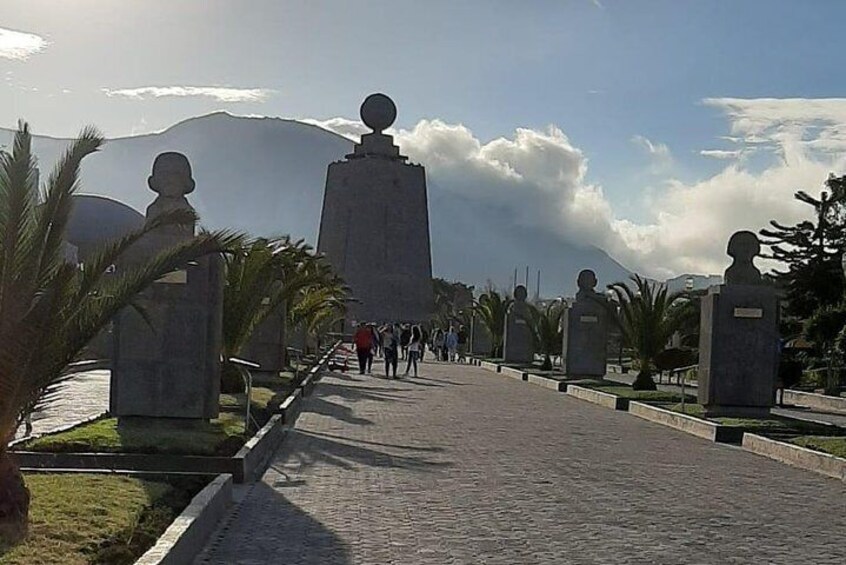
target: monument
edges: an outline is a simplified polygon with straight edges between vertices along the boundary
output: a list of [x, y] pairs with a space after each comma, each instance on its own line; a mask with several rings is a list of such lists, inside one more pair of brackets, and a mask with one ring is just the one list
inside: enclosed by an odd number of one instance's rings
[[334, 268], [350, 287], [355, 300], [348, 304], [347, 329], [352, 322], [420, 322], [429, 320], [433, 305], [432, 277], [427, 188], [424, 167], [407, 162], [407, 157], [401, 155], [391, 136], [383, 133], [395, 120], [396, 108], [392, 100], [383, 94], [372, 94], [365, 99], [360, 110], [362, 121], [374, 131], [363, 135], [351, 154], [342, 161], [331, 163], [328, 168], [318, 242], [318, 252], [324, 253]]
[[[131, 307], [123, 310], [115, 320], [113, 365], [110, 395], [110, 413], [120, 418], [174, 418], [204, 420], [217, 417], [219, 406], [223, 277], [221, 256], [213, 255], [204, 257], [160, 279], [141, 295], [138, 302], [145, 313], [144, 317]], [[180, 153], [166, 152], [156, 157], [147, 185], [159, 195], [146, 211], [147, 221], [171, 210], [194, 210], [185, 197], [196, 188], [188, 159]], [[129, 264], [141, 262], [174, 245], [194, 237], [195, 222], [159, 227], [140, 241], [128, 258]]]
[[534, 359], [534, 352], [532, 336], [526, 317], [528, 308], [526, 303], [527, 293], [526, 286], [518, 285], [514, 291], [514, 300], [506, 316], [503, 349], [503, 358], [505, 362], [522, 363], [531, 363]]
[[763, 286], [760, 273], [752, 262], [760, 252], [760, 243], [756, 235], [749, 231], [739, 231], [730, 237], [727, 252], [733, 259], [731, 266], [725, 271], [724, 284], [710, 287], [707, 295], [703, 297], [701, 307], [699, 379], [698, 400], [705, 407], [706, 416], [766, 416], [774, 404], [779, 351], [779, 302], [774, 288]]
[[[260, 368], [253, 372], [267, 372], [276, 374], [284, 369], [286, 364], [286, 310], [283, 304], [273, 311], [260, 323], [256, 326], [243, 352], [243, 357], [250, 361], [259, 364]], [[270, 297], [265, 297], [266, 305], [270, 303]]]
[[492, 355], [493, 341], [489, 330], [477, 314], [474, 313], [471, 318], [470, 331], [470, 354], [477, 355], [488, 356]]
[[595, 291], [597, 280], [595, 273], [590, 270], [582, 270], [577, 277], [578, 290], [575, 301], [565, 312], [562, 322], [563, 326], [562, 363], [565, 372], [568, 376], [603, 377], [606, 373], [608, 335], [609, 331], [609, 314], [607, 300], [605, 296]]

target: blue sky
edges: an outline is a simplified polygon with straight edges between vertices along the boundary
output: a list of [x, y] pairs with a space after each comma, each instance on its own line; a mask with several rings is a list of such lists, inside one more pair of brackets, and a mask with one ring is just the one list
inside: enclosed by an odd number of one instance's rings
[[[584, 160], [584, 175], [572, 181], [599, 188], [610, 209], [607, 225], [623, 235], [602, 245], [649, 270], [670, 256], [671, 248], [648, 260], [647, 228], [661, 227], [661, 213], [680, 215], [678, 209], [655, 210], [656, 202], [676, 197], [676, 207], [684, 205], [687, 192], [720, 192], [707, 183], [749, 181], [747, 200], [730, 205], [761, 201], [761, 183], [785, 158], [785, 130], [803, 140], [815, 134], [810, 125], [826, 123], [840, 140], [841, 103], [833, 102], [806, 117], [793, 105], [788, 123], [778, 120], [791, 99], [809, 101], [836, 98], [846, 93], [840, 46], [846, 3], [831, 0], [800, 1], [562, 0], [545, 2], [477, 1], [449, 2], [346, 1], [94, 0], [4, 0], [0, 7], [0, 29], [37, 36], [43, 43], [18, 35], [0, 36], [0, 125], [11, 126], [24, 116], [40, 134], [71, 135], [85, 123], [95, 123], [112, 136], [162, 129], [182, 119], [220, 109], [238, 113], [315, 119], [356, 118], [359, 101], [371, 91], [386, 91], [398, 102], [398, 129], [411, 130], [424, 119], [464, 125], [482, 145], [500, 137], [514, 140], [517, 127], [541, 132], [554, 124]], [[840, 167], [839, 156], [809, 157], [805, 145], [797, 162], [810, 157], [815, 165], [800, 175], [785, 170], [776, 180], [787, 201], [793, 189], [820, 185], [819, 170]], [[716, 268], [716, 255], [704, 256], [692, 247], [675, 250], [691, 256], [666, 271]], [[731, 220], [693, 234], [723, 238], [738, 222]], [[774, 122], [748, 129], [750, 114], [760, 121], [762, 107], [773, 108]], [[703, 150], [739, 151], [751, 148], [736, 160], [702, 155]], [[190, 95], [136, 89], [187, 86], [201, 88]], [[212, 89], [235, 88], [234, 102]], [[800, 214], [788, 204], [769, 213]], [[668, 224], [648, 237], [667, 237]], [[247, 102], [239, 89], [257, 89]], [[752, 101], [733, 107], [726, 98]], [[798, 178], [813, 185], [787, 187]], [[775, 106], [766, 106], [763, 99], [777, 99]]]

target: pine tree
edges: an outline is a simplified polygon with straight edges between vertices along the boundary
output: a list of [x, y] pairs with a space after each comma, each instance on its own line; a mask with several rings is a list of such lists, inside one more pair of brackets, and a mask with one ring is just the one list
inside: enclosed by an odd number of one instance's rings
[[837, 304], [842, 300], [846, 286], [841, 265], [841, 258], [846, 245], [846, 176], [837, 177], [830, 175], [818, 199], [803, 191], [796, 192], [793, 198], [814, 208], [814, 220], [806, 220], [789, 227], [774, 220], [770, 222], [771, 228], [761, 230], [762, 240], [770, 249], [769, 257], [782, 264], [785, 270], [774, 270], [775, 281], [785, 290], [788, 301], [786, 314], [806, 319], [820, 308]]

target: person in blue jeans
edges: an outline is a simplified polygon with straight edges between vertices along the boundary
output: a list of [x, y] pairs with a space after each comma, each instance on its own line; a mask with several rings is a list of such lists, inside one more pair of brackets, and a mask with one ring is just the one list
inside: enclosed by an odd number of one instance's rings
[[391, 373], [390, 369], [393, 368], [393, 378], [397, 378], [399, 339], [398, 333], [391, 323], [383, 328], [382, 341], [382, 347], [385, 363], [386, 377], [391, 378]]
[[419, 326], [416, 325], [412, 327], [411, 332], [408, 349], [408, 359], [406, 369], [404, 375], [408, 375], [411, 368], [413, 365], [414, 372], [414, 376], [417, 377], [418, 371], [418, 357], [419, 357], [422, 345], [422, 332]]

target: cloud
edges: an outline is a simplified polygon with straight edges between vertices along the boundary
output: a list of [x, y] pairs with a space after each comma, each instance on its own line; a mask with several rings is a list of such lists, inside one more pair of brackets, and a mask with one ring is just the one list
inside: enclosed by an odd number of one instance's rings
[[361, 122], [340, 117], [324, 120], [320, 120], [308, 118], [300, 119], [301, 122], [311, 124], [336, 133], [353, 141], [358, 142], [361, 135], [371, 130]]
[[205, 86], [165, 86], [161, 87], [150, 86], [137, 88], [119, 89], [104, 88], [100, 90], [110, 97], [123, 97], [136, 100], [141, 100], [150, 98], [173, 97], [209, 97], [221, 102], [262, 102], [277, 91], [271, 89], [257, 88], [240, 88]]
[[16, 31], [4, 28], [0, 28], [0, 58], [19, 60], [24, 60], [37, 53], [41, 52], [48, 44], [44, 38], [35, 34]]
[[[829, 173], [846, 173], [846, 151], [834, 152], [832, 147], [846, 147], [846, 102], [810, 101], [806, 108], [794, 100], [709, 99], [706, 104], [723, 109], [736, 150], [701, 150], [703, 156], [728, 160], [720, 172], [687, 184], [666, 171], [655, 184], [661, 187], [649, 195], [646, 220], [635, 222], [625, 216], [625, 210], [615, 210], [599, 186], [588, 181], [588, 159], [560, 128], [552, 125], [543, 130], [519, 128], [510, 136], [484, 142], [464, 125], [424, 119], [411, 129], [393, 132], [403, 153], [426, 166], [430, 179], [443, 190], [499, 208], [513, 227], [536, 226], [566, 242], [600, 247], [627, 266], [651, 277], [663, 278], [685, 273], [722, 273], [729, 261], [725, 254], [726, 241], [735, 230], [748, 229], [756, 232], [774, 218], [789, 224], [805, 218], [809, 210], [792, 198], [795, 191], [820, 189]], [[672, 162], [670, 147], [638, 135], [631, 139], [657, 163]], [[352, 120], [341, 119], [310, 122], [353, 138], [366, 127]], [[741, 157], [751, 151], [769, 152], [778, 157], [763, 169], [755, 169]]]
[[653, 142], [647, 138], [641, 135], [636, 135], [631, 138], [631, 142], [646, 152], [651, 159], [650, 170], [653, 174], [658, 174], [669, 171], [673, 164], [673, 159], [669, 148], [666, 144]]
[[698, 153], [703, 156], [712, 158], [717, 159], [726, 160], [739, 158], [743, 154], [743, 150], [702, 150]]

